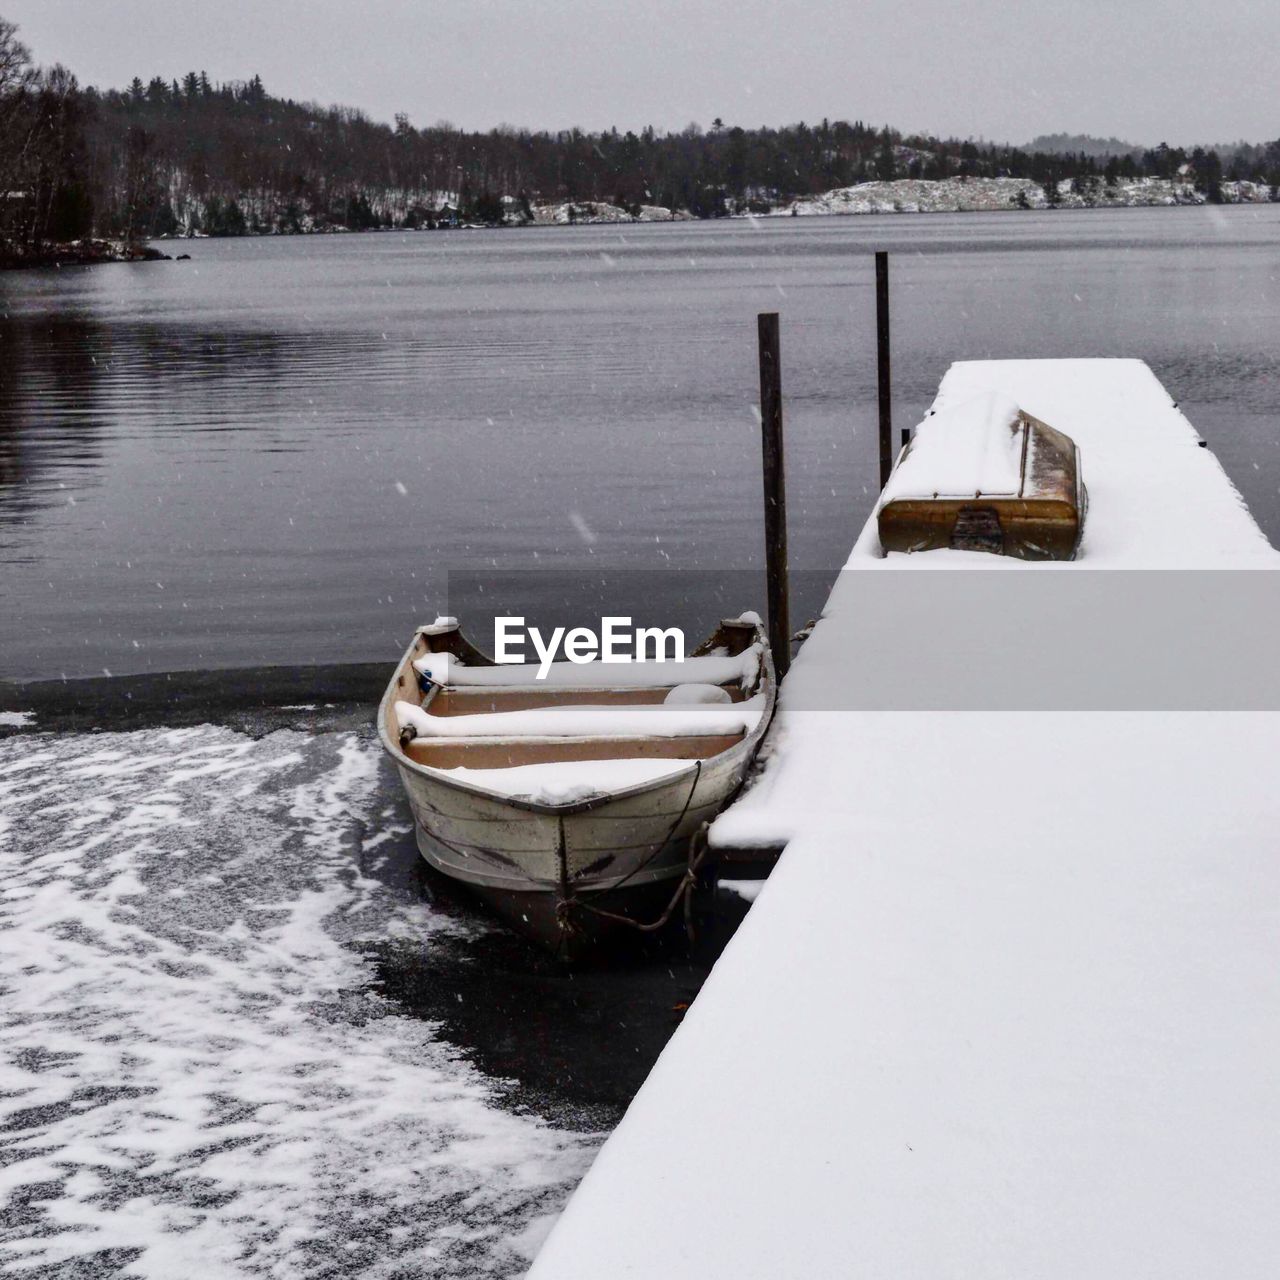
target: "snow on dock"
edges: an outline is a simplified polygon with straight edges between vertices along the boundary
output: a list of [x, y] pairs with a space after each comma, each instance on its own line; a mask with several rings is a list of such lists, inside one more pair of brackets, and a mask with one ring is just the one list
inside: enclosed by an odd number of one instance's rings
[[[1014, 1275], [1030, 1277], [1271, 1276], [1280, 1249], [1277, 1061], [1280, 1057], [1280, 865], [1274, 855], [1279, 812], [1280, 713], [1243, 711], [816, 711], [806, 693], [856, 641], [857, 573], [846, 572], [786, 681], [764, 779], [716, 824], [712, 837], [730, 845], [788, 841], [782, 860], [643, 1088], [553, 1229], [530, 1275], [538, 1280], [617, 1276], [709, 1277]], [[1021, 565], [959, 552], [882, 557], [871, 521], [847, 567], [878, 572], [942, 566], [1072, 574], [1077, 567], [1275, 569], [1279, 563], [1223, 472], [1146, 366], [1128, 360], [956, 364], [942, 382], [938, 408], [989, 388], [1075, 438], [1092, 502], [1077, 565]]]

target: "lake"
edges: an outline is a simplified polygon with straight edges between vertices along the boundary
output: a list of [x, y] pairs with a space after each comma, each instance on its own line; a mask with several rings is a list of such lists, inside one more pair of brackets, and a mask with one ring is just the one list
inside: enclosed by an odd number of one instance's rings
[[1133, 356], [1147, 360], [1216, 452], [1273, 542], [1280, 537], [1280, 205], [1213, 208], [835, 218], [173, 242], [192, 261], [11, 273], [0, 277], [0, 676], [32, 677], [394, 659], [415, 624], [445, 610], [446, 574], [519, 581], [516, 597], [532, 606], [560, 571], [642, 570], [648, 606], [705, 633], [717, 612], [681, 572], [758, 568], [763, 559], [754, 317], [762, 309], [781, 312], [792, 564], [804, 569], [793, 617], [811, 616], [872, 506], [877, 485], [873, 249], [891, 252], [895, 426], [917, 422], [951, 360], [978, 357]]

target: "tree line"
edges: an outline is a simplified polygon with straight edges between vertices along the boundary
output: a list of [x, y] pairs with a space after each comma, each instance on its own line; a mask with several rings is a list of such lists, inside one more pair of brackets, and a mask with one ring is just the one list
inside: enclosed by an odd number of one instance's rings
[[213, 83], [204, 72], [191, 71], [179, 79], [135, 79], [123, 90], [82, 87], [66, 67], [36, 68], [14, 25], [0, 18], [0, 239], [12, 252], [89, 236], [139, 240], [185, 233], [225, 235], [389, 226], [413, 227], [528, 220], [536, 203], [609, 203], [635, 213], [648, 204], [703, 217], [772, 209], [792, 199], [870, 180], [1010, 176], [1042, 183], [1052, 203], [1064, 178], [1079, 184], [1150, 176], [1190, 181], [1211, 200], [1220, 199], [1223, 180], [1252, 180], [1280, 190], [1280, 143], [1237, 147], [1230, 153], [1161, 147], [1118, 155], [1038, 150], [917, 135], [845, 120], [750, 130], [716, 121], [676, 132], [495, 129], [469, 133], [444, 122], [416, 129], [403, 114], [388, 126], [358, 111], [272, 97], [257, 75], [244, 82]]

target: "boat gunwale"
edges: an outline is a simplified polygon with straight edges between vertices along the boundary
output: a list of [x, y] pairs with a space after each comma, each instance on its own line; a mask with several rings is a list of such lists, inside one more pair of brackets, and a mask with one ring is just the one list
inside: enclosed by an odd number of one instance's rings
[[[405, 668], [411, 669], [420, 636], [433, 630], [430, 626], [418, 628], [394, 672], [379, 705], [377, 716], [379, 740], [398, 767], [428, 782], [534, 814], [552, 817], [563, 817], [595, 810], [618, 800], [634, 798], [687, 779], [692, 774], [704, 772], [710, 763], [736, 762], [737, 755], [749, 756], [757, 747], [771, 723], [777, 700], [776, 674], [763, 623], [725, 618], [696, 654], [712, 643], [725, 627], [750, 627], [755, 634], [752, 643], [760, 646], [760, 670], [759, 683], [767, 701], [757, 724], [730, 748], [704, 759], [690, 760], [686, 767], [650, 780], [575, 801], [551, 803], [506, 795], [464, 780], [448, 776], [448, 771], [421, 764], [408, 756], [386, 728]], [[496, 666], [463, 635], [459, 626], [453, 629], [467, 651]], [[571, 739], [559, 738], [547, 740], [558, 743], [609, 741], [608, 736]], [[484, 740], [488, 742], [509, 741], [528, 744], [532, 739]], [[574, 692], [600, 692], [604, 690], [578, 690]]]

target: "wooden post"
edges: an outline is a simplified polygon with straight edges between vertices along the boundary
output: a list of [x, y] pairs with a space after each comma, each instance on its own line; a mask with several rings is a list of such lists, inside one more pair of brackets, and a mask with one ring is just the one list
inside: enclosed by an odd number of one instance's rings
[[763, 453], [764, 500], [768, 610], [768, 634], [777, 676], [780, 680], [788, 670], [790, 659], [790, 633], [782, 404], [781, 399], [779, 318], [777, 313], [761, 313], [758, 318], [760, 401]]
[[886, 251], [876, 251], [875, 257], [877, 329], [877, 355], [879, 423], [880, 483], [882, 490], [886, 484], [893, 464], [890, 375], [890, 337], [888, 255]]

